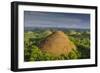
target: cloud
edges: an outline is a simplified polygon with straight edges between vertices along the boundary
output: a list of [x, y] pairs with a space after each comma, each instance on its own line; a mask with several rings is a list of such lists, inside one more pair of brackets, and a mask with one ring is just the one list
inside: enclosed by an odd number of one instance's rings
[[90, 15], [89, 14], [85, 14], [84, 16], [84, 14], [80, 14], [68, 13], [57, 13], [43, 12], [34, 12], [26, 11], [25, 13], [25, 17], [24, 20], [25, 18], [24, 22], [25, 20], [24, 24], [25, 22], [25, 27], [56, 27], [71, 28], [78, 28], [76, 27], [81, 28], [83, 27], [84, 28], [89, 28], [90, 24], [89, 21], [90, 23]]

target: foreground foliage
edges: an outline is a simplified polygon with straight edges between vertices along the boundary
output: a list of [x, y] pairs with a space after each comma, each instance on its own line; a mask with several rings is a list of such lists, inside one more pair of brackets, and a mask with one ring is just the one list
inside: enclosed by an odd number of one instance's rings
[[40, 49], [39, 47], [38, 49], [38, 44], [49, 35], [53, 32], [51, 31], [50, 31], [46, 30], [48, 31], [44, 31], [40, 32], [42, 31], [37, 31], [33, 32], [29, 31], [24, 33], [24, 46], [25, 44], [24, 48], [25, 46], [24, 55], [24, 60], [27, 61], [40, 61], [55, 60], [63, 60], [78, 59], [85, 59], [90, 58], [90, 33], [86, 31], [82, 32], [79, 32], [79, 31], [72, 34], [70, 31], [65, 32], [65, 34], [67, 34], [72, 42], [74, 42], [74, 44], [75, 44], [77, 48], [78, 49], [74, 50], [68, 54], [64, 55], [63, 54], [58, 57], [54, 56], [51, 55], [47, 53], [43, 53]]

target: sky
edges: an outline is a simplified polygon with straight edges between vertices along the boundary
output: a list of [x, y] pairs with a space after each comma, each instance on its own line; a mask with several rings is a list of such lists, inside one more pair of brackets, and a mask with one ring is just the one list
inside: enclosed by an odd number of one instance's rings
[[74, 13], [65, 13], [51, 12], [45, 12], [31, 11], [24, 11], [24, 27], [33, 27], [34, 28], [38, 27], [41, 28], [39, 27], [43, 28], [46, 27], [44, 28], [48, 27], [46, 28], [50, 27], [63, 28], [74, 28], [89, 29], [90, 27], [90, 14], [86, 14]]

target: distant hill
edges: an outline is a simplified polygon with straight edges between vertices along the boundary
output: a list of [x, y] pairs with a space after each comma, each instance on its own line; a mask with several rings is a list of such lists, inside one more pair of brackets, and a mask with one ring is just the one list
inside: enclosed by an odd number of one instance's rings
[[43, 28], [39, 27], [35, 28], [31, 27], [24, 27], [24, 31], [43, 31], [48, 30], [57, 31], [61, 30], [62, 31], [70, 31], [71, 30], [84, 32], [82, 31], [90, 31], [90, 29], [89, 29], [85, 28], [87, 29], [75, 28], [58, 28], [54, 27], [50, 28], [51, 27], [46, 28], [48, 27], [45, 28], [41, 27]]

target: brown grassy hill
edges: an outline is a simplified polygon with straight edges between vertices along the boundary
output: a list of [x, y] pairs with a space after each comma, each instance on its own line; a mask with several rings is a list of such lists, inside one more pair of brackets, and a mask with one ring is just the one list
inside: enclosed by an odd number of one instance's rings
[[62, 54], [67, 54], [73, 50], [71, 49], [75, 49], [76, 48], [74, 44], [69, 40], [68, 36], [64, 34], [65, 33], [61, 31], [57, 31], [55, 32], [50, 35], [44, 40], [40, 43], [39, 48], [40, 46], [41, 51], [46, 52], [52, 55], [57, 56], [61, 55]]

